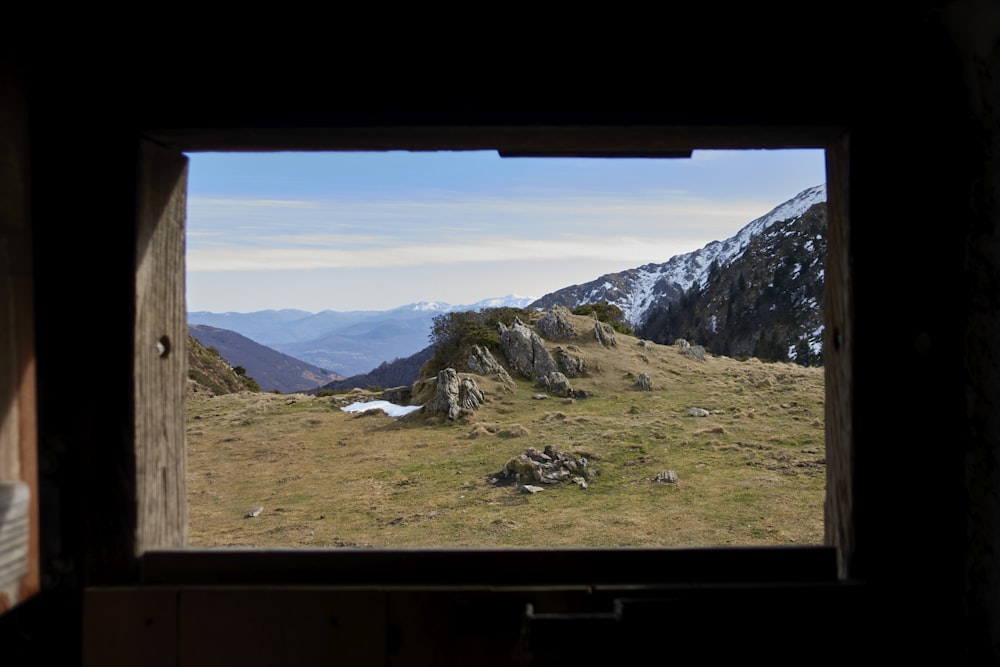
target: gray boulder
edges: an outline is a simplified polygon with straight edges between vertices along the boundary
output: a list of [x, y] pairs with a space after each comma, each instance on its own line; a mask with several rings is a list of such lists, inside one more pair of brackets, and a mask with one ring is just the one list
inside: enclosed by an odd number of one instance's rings
[[570, 311], [564, 307], [560, 306], [555, 306], [539, 319], [535, 324], [535, 328], [541, 335], [550, 340], [561, 340], [570, 339], [575, 336], [575, 331], [569, 320]]
[[613, 328], [608, 324], [595, 320], [594, 332], [596, 340], [604, 347], [617, 347], [617, 340]]
[[383, 391], [383, 399], [391, 403], [399, 405], [407, 405], [411, 399], [412, 393], [411, 386], [403, 386], [388, 388]]
[[453, 420], [462, 416], [464, 412], [477, 410], [485, 400], [485, 396], [473, 379], [469, 377], [461, 377], [455, 369], [448, 368], [441, 371], [437, 377], [437, 387], [435, 397], [425, 405], [425, 411], [432, 413], [440, 413]]
[[636, 384], [639, 389], [643, 391], [652, 391], [652, 382], [650, 376], [644, 372], [639, 374]]
[[700, 345], [691, 345], [689, 341], [679, 338], [674, 341], [674, 346], [678, 348], [679, 352], [684, 355], [700, 361], [704, 361], [706, 352], [704, 347]]
[[537, 333], [516, 318], [511, 327], [500, 324], [501, 349], [510, 367], [525, 378], [534, 379], [540, 382], [554, 372], [559, 372], [558, 367], [552, 356], [545, 347], [544, 343]]
[[559, 366], [564, 374], [568, 377], [572, 378], [579, 377], [585, 374], [587, 369], [586, 359], [582, 355], [573, 354], [564, 348], [560, 347], [555, 349], [555, 357]]
[[563, 373], [556, 371], [552, 371], [545, 376], [539, 378], [539, 382], [544, 388], [550, 392], [558, 395], [567, 396], [573, 392], [568, 379]]
[[655, 477], [653, 481], [664, 483], [673, 484], [677, 483], [678, 478], [676, 472], [672, 470], [660, 471]]
[[706, 352], [704, 347], [700, 345], [692, 345], [682, 351], [682, 354], [696, 360], [704, 362]]
[[467, 362], [467, 366], [470, 371], [479, 375], [488, 376], [496, 375], [501, 382], [511, 387], [515, 386], [515, 383], [505, 368], [497, 361], [488, 348], [478, 345], [474, 345]]

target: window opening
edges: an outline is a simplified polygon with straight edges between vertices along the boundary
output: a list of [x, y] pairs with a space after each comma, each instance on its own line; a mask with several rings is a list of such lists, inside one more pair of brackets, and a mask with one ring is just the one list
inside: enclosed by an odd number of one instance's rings
[[[209, 396], [203, 368], [192, 362], [187, 408], [187, 485], [191, 546], [412, 547], [621, 547], [821, 544], [825, 487], [822, 322], [793, 340], [782, 323], [811, 299], [822, 300], [823, 220], [799, 221], [821, 197], [813, 186], [826, 186], [823, 149], [785, 151], [696, 151], [690, 160], [506, 157], [487, 152], [190, 154], [187, 238], [188, 325], [203, 326], [208, 358], [224, 346], [262, 357], [276, 351], [340, 376], [355, 376], [410, 356], [394, 345], [409, 337], [419, 380], [368, 384], [355, 390], [314, 387], [283, 392], [232, 361], [232, 373], [264, 390]], [[577, 298], [585, 291], [619, 307], [545, 319], [543, 344], [570, 388], [524, 376], [498, 346], [497, 318], [512, 328], [514, 314], [534, 329], [558, 298], [544, 302], [537, 314], [516, 311], [554, 294]], [[435, 403], [438, 369], [470, 373], [485, 401], [464, 411], [394, 416], [395, 405]], [[771, 257], [763, 272], [737, 261], [740, 231], [802, 195], [766, 221], [770, 232], [753, 237], [758, 260]], [[468, 367], [468, 356], [476, 344], [489, 349], [510, 377]], [[654, 266], [708, 248], [689, 264], [679, 288]], [[658, 310], [646, 296], [674, 290], [670, 304]], [[344, 411], [355, 403], [378, 401], [384, 412]], [[555, 480], [545, 477], [545, 452], [558, 462]], [[502, 310], [482, 301], [512, 295]], [[458, 314], [482, 306], [479, 317]], [[363, 356], [382, 347], [382, 357]]]

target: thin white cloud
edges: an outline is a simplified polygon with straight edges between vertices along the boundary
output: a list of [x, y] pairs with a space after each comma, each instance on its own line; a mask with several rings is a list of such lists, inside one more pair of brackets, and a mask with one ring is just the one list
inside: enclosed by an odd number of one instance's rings
[[247, 200], [238, 198], [212, 199], [193, 197], [188, 202], [189, 216], [205, 223], [219, 218], [239, 226], [245, 221], [270, 221], [277, 226], [284, 226], [289, 210], [305, 225], [324, 223], [336, 225], [359, 220], [366, 221], [377, 220], [385, 222], [416, 220], [435, 220], [488, 219], [498, 216], [510, 216], [517, 220], [530, 220], [542, 216], [559, 220], [599, 218], [609, 222], [617, 218], [662, 220], [671, 217], [743, 218], [749, 210], [764, 212], [775, 204], [761, 201], [725, 201], [680, 197], [673, 193], [649, 191], [629, 195], [593, 193], [576, 193], [572, 195], [522, 198], [479, 196], [457, 193], [451, 199], [398, 199], [289, 201], [287, 207], [279, 200]]
[[545, 239], [541, 240], [491, 239], [469, 244], [450, 244], [392, 245], [373, 248], [343, 250], [334, 248], [300, 247], [264, 248], [213, 248], [188, 251], [187, 268], [190, 272], [254, 271], [258, 272], [295, 270], [381, 268], [443, 265], [496, 263], [529, 260], [542, 262], [548, 260], [594, 260], [633, 263], [637, 265], [652, 262], [663, 262], [675, 255], [692, 250], [682, 240], [662, 238], [618, 237], [580, 237], [572, 239]]
[[[671, 201], [657, 191], [626, 197], [601, 193], [564, 198], [514, 199], [453, 194], [452, 199], [428, 201], [296, 201], [288, 210], [276, 205], [277, 199], [191, 198], [188, 211], [200, 231], [188, 235], [188, 271], [268, 271], [301, 269], [448, 264], [472, 261], [493, 262], [530, 258], [564, 257], [625, 260], [640, 263], [667, 261], [668, 257], [702, 247], [705, 243], [730, 236], [738, 228], [769, 209], [766, 203], [749, 201], [720, 202], [684, 197]], [[223, 209], [227, 212], [216, 226], [212, 221]]]

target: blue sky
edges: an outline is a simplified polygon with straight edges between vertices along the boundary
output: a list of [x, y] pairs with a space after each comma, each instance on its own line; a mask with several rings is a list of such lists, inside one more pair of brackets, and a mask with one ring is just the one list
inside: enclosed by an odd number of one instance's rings
[[190, 153], [187, 235], [187, 303], [188, 311], [237, 312], [292, 308], [310, 311], [384, 310], [419, 301], [439, 301], [460, 305], [509, 294], [538, 297], [560, 288], [590, 281], [606, 273], [664, 261], [734, 235], [739, 229], [805, 189], [826, 181], [823, 150], [696, 151], [691, 159], [500, 158], [495, 152]]

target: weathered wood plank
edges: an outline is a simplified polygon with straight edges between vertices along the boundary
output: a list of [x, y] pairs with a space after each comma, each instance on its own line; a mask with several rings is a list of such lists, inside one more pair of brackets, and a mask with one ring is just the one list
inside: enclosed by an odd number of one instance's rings
[[28, 114], [24, 85], [13, 68], [2, 67], [0, 71], [0, 178], [0, 485], [0, 609], [0, 613], [33, 595], [39, 590], [39, 540], [33, 278], [30, 214], [30, 187]]
[[243, 667], [279, 665], [387, 664], [386, 648], [387, 640], [385, 598], [380, 592], [309, 588], [298, 589], [254, 587], [250, 588], [182, 589], [179, 605], [179, 665], [212, 665], [229, 664]]
[[799, 148], [823, 147], [839, 133], [839, 129], [824, 127], [774, 127], [648, 126], [546, 126], [450, 126], [446, 127], [396, 126], [304, 128], [273, 128], [229, 129], [223, 133], [216, 129], [164, 128], [149, 130], [148, 135], [179, 150], [238, 150], [242, 151], [297, 150], [358, 150], [371, 151], [394, 150], [426, 151], [443, 150], [495, 150], [508, 154], [588, 155], [666, 155], [707, 147], [720, 149]]
[[586, 549], [511, 548], [383, 549], [195, 549], [147, 551], [142, 560], [143, 583], [149, 585], [316, 585], [476, 585], [507, 586], [511, 585], [608, 586], [632, 584], [659, 585], [686, 582], [774, 582], [837, 581], [836, 555], [830, 546], [789, 547], [672, 548]]
[[386, 664], [386, 595], [380, 591], [319, 588], [272, 588], [255, 586], [239, 588], [187, 588], [171, 587], [139, 588], [90, 588], [83, 595], [83, 666], [90, 667], [135, 666], [154, 667], [238, 665], [242, 667], [279, 665]]
[[849, 139], [846, 135], [827, 148], [828, 211], [828, 242], [825, 275], [825, 315], [824, 352], [826, 403], [825, 428], [827, 471], [827, 486], [825, 504], [825, 544], [837, 547], [839, 577], [850, 577], [855, 544], [853, 507], [854, 443], [852, 426], [853, 418], [853, 288], [850, 257], [849, 182], [848, 165]]
[[187, 161], [184, 156], [144, 140], [140, 147], [136, 249], [134, 356], [134, 384], [137, 523], [134, 549], [136, 557], [150, 548], [183, 546], [187, 544], [186, 465], [184, 426], [184, 400], [187, 370], [184, 248], [185, 240]]
[[140, 665], [147, 667], [176, 667], [181, 664], [177, 658], [177, 611], [179, 592], [171, 588], [137, 590], [126, 588], [87, 589], [83, 595], [82, 642], [82, 666]]

